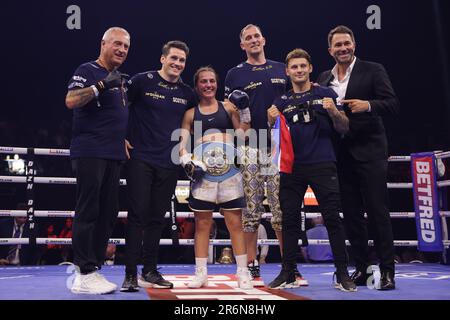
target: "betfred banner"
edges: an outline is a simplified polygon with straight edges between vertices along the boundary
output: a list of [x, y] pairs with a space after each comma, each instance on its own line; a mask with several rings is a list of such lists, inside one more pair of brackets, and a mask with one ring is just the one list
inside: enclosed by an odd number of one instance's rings
[[441, 223], [439, 212], [439, 208], [438, 193], [436, 179], [436, 169], [435, 165], [436, 161], [434, 153], [417, 153], [411, 155], [411, 165], [413, 182], [414, 200], [416, 224], [418, 239], [418, 248], [420, 251], [433, 252], [438, 252], [443, 250]]

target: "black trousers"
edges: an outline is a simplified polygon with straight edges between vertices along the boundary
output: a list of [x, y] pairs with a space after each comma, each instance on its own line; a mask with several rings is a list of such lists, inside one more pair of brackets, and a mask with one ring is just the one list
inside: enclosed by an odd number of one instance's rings
[[[369, 262], [368, 251], [368, 231], [367, 222], [373, 227], [375, 248], [380, 262], [380, 270], [394, 273], [395, 269], [394, 262], [394, 256], [395, 252], [393, 242], [393, 235], [388, 204], [387, 175], [387, 160], [380, 160], [365, 162], [356, 161], [349, 155], [344, 155], [338, 159], [338, 169], [341, 192], [342, 204], [344, 215], [344, 222], [347, 234], [349, 238], [357, 270], [366, 271]], [[367, 212], [368, 219], [364, 218], [364, 212]]]
[[144, 266], [142, 271], [144, 274], [150, 271], [156, 270], [159, 245], [164, 224], [164, 216], [166, 212], [170, 207], [170, 200], [175, 191], [178, 177], [178, 171], [160, 168], [139, 160], [132, 159], [126, 164], [127, 184], [127, 191], [129, 204], [128, 217], [128, 221], [126, 233], [126, 273], [137, 273], [137, 265], [140, 260], [142, 250], [142, 257]]
[[118, 202], [121, 161], [89, 158], [81, 158], [72, 160], [72, 166], [77, 180], [75, 218], [74, 216], [73, 227], [72, 244], [74, 256], [74, 264], [78, 266], [82, 274], [86, 274], [94, 271], [100, 269], [105, 259], [106, 249], [107, 245], [117, 218], [119, 206]]
[[296, 264], [296, 258], [299, 251], [298, 244], [300, 233], [300, 210], [308, 185], [312, 188], [318, 201], [319, 205], [329, 237], [335, 265], [338, 271], [346, 271], [348, 263], [348, 257], [346, 249], [344, 227], [339, 216], [340, 203], [339, 186], [336, 166], [334, 162], [326, 162], [317, 164], [303, 165], [300, 169], [296, 170], [291, 174], [281, 174], [280, 189], [280, 201], [282, 212], [283, 260], [283, 264], [289, 268]]

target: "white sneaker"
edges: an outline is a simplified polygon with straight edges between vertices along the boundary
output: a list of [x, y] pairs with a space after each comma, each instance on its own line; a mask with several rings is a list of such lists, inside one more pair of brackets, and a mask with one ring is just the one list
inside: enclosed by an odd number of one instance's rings
[[208, 281], [207, 268], [205, 267], [196, 267], [195, 270], [195, 275], [193, 279], [188, 283], [188, 287], [191, 288], [200, 288], [208, 285]]
[[112, 293], [116, 289], [116, 285], [109, 282], [102, 276], [97, 273], [99, 272], [94, 272], [84, 275], [82, 274], [76, 275], [71, 291], [76, 294], [103, 294]]
[[72, 282], [72, 287], [70, 288], [73, 293], [74, 288], [80, 288], [81, 284], [81, 274], [79, 272], [75, 272], [75, 277], [73, 283]]
[[252, 278], [252, 277], [247, 267], [242, 268], [238, 266], [236, 275], [238, 280], [238, 287], [245, 290], [253, 289]]
[[101, 274], [97, 272], [96, 271], [96, 275], [100, 280], [105, 282], [105, 284], [108, 284], [114, 292], [117, 288], [117, 285], [109, 281]]

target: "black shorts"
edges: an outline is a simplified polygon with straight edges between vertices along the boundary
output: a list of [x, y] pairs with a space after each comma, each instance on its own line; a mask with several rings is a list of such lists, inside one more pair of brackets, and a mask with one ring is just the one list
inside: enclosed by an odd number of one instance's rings
[[245, 197], [238, 198], [224, 203], [218, 204], [189, 197], [188, 199], [188, 203], [191, 210], [199, 212], [203, 211], [207, 212], [212, 211], [224, 209], [225, 210], [236, 210], [241, 209], [246, 207]]

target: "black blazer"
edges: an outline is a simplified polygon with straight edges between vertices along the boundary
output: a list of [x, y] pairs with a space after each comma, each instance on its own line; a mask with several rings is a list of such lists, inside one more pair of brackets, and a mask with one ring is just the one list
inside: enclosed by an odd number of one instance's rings
[[[39, 255], [37, 250], [36, 245], [22, 245], [19, 251], [19, 255], [20, 265], [33, 265], [37, 264], [38, 259]], [[10, 218], [0, 221], [0, 238], [12, 238], [13, 234], [14, 218]], [[6, 259], [11, 245], [0, 245], [0, 258]], [[26, 223], [23, 230], [21, 238], [30, 238], [31, 234], [28, 223]], [[36, 228], [35, 230], [33, 234], [37, 234]]]
[[[345, 99], [359, 99], [369, 101], [371, 108], [371, 112], [361, 113], [350, 113], [348, 108], [344, 108], [349, 119], [350, 130], [341, 141], [340, 145], [341, 151], [348, 151], [355, 160], [361, 161], [365, 161], [387, 159], [388, 155], [387, 141], [384, 127], [381, 116], [388, 115], [393, 115], [399, 113], [399, 102], [392, 87], [389, 77], [385, 69], [381, 64], [357, 59], [350, 77], [346, 93]], [[320, 85], [328, 86], [334, 78], [330, 69], [320, 74], [317, 81]]]

